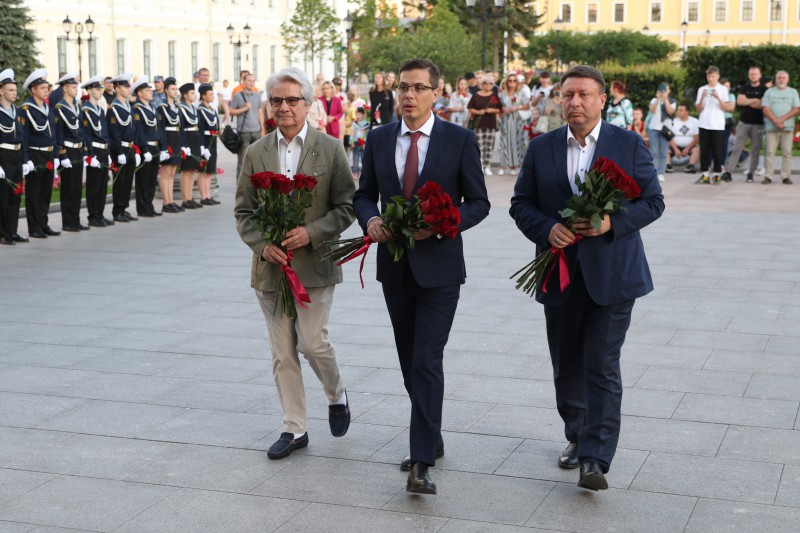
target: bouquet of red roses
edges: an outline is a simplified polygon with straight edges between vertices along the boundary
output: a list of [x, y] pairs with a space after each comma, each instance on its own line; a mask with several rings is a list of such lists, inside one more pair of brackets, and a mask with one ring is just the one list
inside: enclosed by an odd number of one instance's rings
[[[280, 247], [288, 231], [305, 224], [304, 210], [312, 205], [312, 192], [317, 184], [316, 178], [296, 173], [293, 179], [273, 172], [260, 172], [250, 176], [250, 180], [256, 191], [256, 207], [253, 211], [253, 226], [261, 232], [266, 242]], [[291, 268], [292, 250], [285, 250], [287, 255], [287, 265], [281, 265], [282, 274], [278, 281], [276, 308], [280, 305], [281, 314], [293, 318], [297, 316], [295, 301], [303, 308], [311, 301], [307, 292], [295, 271]]]
[[[564, 210], [558, 211], [561, 216], [567, 219], [566, 226], [571, 229], [573, 223], [579, 219], [589, 219], [593, 227], [599, 230], [603, 218], [608, 214], [627, 211], [627, 207], [622, 203], [623, 199], [634, 200], [641, 196], [641, 187], [613, 161], [600, 156], [586, 175], [583, 182], [576, 176], [575, 181], [579, 192], [567, 200]], [[511, 276], [510, 279], [517, 277], [516, 288], [532, 296], [537, 286], [541, 284], [543, 293], [547, 293], [547, 284], [556, 265], [554, 260], [558, 260], [561, 293], [569, 286], [570, 282], [566, 259], [563, 249], [551, 247]], [[582, 239], [582, 235], [575, 235], [576, 239], [570, 246], [576, 244]]]
[[[381, 214], [383, 225], [391, 232], [392, 237], [386, 244], [395, 262], [399, 261], [407, 249], [413, 249], [416, 243], [414, 232], [427, 229], [445, 238], [455, 238], [460, 224], [460, 211], [453, 203], [451, 198], [436, 182], [428, 181], [418, 191], [417, 196], [407, 199], [400, 195], [391, 197], [385, 212]], [[322, 257], [326, 260], [338, 261], [337, 267], [357, 257], [362, 256], [360, 276], [368, 249], [375, 241], [368, 235], [363, 237], [324, 242], [328, 247], [339, 246]], [[363, 276], [361, 282], [363, 288]]]

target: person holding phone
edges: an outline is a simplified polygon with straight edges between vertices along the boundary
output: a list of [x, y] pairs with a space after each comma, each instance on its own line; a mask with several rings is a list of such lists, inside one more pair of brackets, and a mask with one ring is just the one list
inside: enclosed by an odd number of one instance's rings
[[650, 100], [649, 109], [651, 116], [648, 131], [648, 137], [650, 141], [650, 150], [653, 156], [659, 182], [665, 181], [665, 176], [670, 140], [665, 134], [665, 130], [671, 133], [671, 126], [672, 118], [675, 112], [677, 101], [670, 96], [670, 85], [666, 82], [661, 82], [654, 98]]
[[[725, 119], [724, 112], [733, 110], [735, 106], [734, 102], [729, 101], [729, 93], [727, 87], [719, 83], [720, 75], [719, 69], [712, 65], [706, 69], [707, 84], [698, 89], [695, 105], [699, 114], [700, 139], [701, 177], [697, 180], [698, 184], [719, 184], [721, 180], [724, 141]], [[713, 173], [709, 172], [713, 155]]]

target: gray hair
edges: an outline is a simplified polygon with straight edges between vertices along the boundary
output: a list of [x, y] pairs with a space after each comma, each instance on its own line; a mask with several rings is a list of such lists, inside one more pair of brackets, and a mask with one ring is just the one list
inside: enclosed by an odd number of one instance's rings
[[294, 67], [288, 67], [270, 76], [267, 82], [266, 90], [268, 98], [271, 98], [274, 88], [278, 83], [285, 82], [292, 82], [301, 86], [301, 95], [308, 104], [314, 103], [314, 92], [309, 80], [303, 71]]

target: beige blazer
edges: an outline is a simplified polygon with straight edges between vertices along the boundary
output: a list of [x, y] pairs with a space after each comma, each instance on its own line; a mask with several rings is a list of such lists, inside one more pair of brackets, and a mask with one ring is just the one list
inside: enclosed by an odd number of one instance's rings
[[[341, 233], [351, 225], [355, 218], [351, 203], [356, 188], [343, 145], [340, 141], [309, 127], [300, 156], [299, 173], [313, 176], [319, 181], [313, 193], [313, 203], [305, 212], [305, 225], [312, 243], [294, 251], [293, 267], [305, 287], [311, 288], [327, 286], [342, 282], [342, 270], [330, 261], [320, 259], [327, 250], [320, 246], [323, 242], [340, 238]], [[255, 191], [248, 177], [252, 174], [265, 171], [280, 172], [279, 153], [277, 143], [277, 132], [273, 131], [247, 148], [238, 182], [234, 210], [239, 236], [253, 251], [251, 275], [251, 287], [266, 291], [277, 291], [277, 282], [281, 273], [278, 265], [266, 261], [261, 258], [261, 252], [268, 243], [252, 223], [253, 212], [256, 208]]]

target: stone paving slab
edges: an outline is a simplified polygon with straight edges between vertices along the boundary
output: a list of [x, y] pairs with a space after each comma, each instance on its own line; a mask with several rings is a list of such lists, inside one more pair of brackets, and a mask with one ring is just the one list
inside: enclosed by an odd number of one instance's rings
[[[464, 235], [468, 276], [445, 357], [446, 383], [443, 424], [446, 454], [432, 471], [440, 493], [432, 498], [409, 495], [397, 463], [408, 449], [408, 406], [372, 254], [366, 260], [362, 290], [354, 266], [345, 266], [345, 282], [338, 286], [329, 328], [352, 404], [353, 422], [346, 438], [332, 438], [327, 427], [327, 402], [309, 366], [304, 363], [311, 445], [282, 461], [267, 461], [264, 452], [280, 433], [282, 414], [273, 382], [265, 327], [249, 283], [250, 252], [236, 236], [231, 210], [233, 179], [221, 179], [221, 206], [0, 249], [0, 300], [14, 303], [0, 329], [0, 531], [403, 531], [519, 533], [526, 531], [796, 531], [800, 510], [800, 342], [800, 238], [791, 232], [765, 236], [764, 227], [796, 227], [800, 188], [733, 183], [712, 187], [694, 186], [694, 177], [675, 172], [664, 185], [668, 209], [663, 219], [642, 231], [657, 290], [637, 302], [622, 358], [625, 387], [620, 448], [609, 473], [610, 491], [593, 494], [576, 488], [577, 472], [558, 469], [555, 460], [564, 445], [563, 426], [555, 409], [542, 307], [514, 289], [509, 274], [531, 259], [534, 247], [517, 232], [506, 212], [514, 177], [493, 175], [488, 183], [493, 206], [489, 219]], [[234, 159], [224, 152], [221, 165], [230, 173]]]

